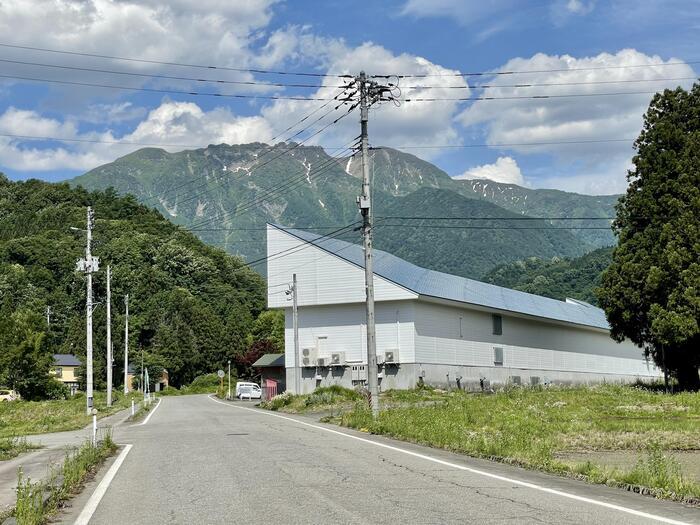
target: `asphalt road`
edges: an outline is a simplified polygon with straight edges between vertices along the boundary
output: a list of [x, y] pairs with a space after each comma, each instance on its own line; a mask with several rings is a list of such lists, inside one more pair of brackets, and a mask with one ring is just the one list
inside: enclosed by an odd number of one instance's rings
[[[127, 453], [113, 460], [75, 501], [62, 518], [63, 523], [74, 523], [82, 512], [83, 521], [90, 513], [83, 509], [96, 507], [88, 523], [97, 524], [340, 523], [584, 523], [589, 524], [700, 523], [700, 510], [604, 487], [591, 485], [387, 439], [316, 423], [312, 420], [250, 409], [251, 403], [226, 403], [203, 396], [165, 397], [145, 425], [122, 427], [116, 432], [117, 442], [132, 445]], [[105, 492], [97, 503], [98, 486]]]

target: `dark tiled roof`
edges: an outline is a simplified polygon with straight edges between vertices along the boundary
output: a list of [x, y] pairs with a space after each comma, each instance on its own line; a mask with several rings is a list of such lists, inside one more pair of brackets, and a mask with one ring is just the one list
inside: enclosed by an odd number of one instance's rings
[[54, 362], [55, 366], [81, 366], [82, 364], [80, 360], [75, 356], [71, 354], [53, 354]]

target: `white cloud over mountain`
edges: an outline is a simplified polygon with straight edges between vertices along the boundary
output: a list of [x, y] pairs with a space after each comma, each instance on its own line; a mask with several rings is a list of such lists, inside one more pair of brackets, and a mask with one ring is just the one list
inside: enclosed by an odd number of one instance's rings
[[462, 174], [454, 177], [459, 180], [464, 179], [470, 180], [475, 179], [487, 179], [503, 183], [516, 184], [522, 186], [526, 184], [520, 169], [515, 159], [508, 157], [499, 157], [495, 163], [478, 166], [469, 169]]
[[[682, 85], [689, 87], [693, 80], [666, 80], [695, 77], [692, 68], [678, 59], [671, 58], [665, 61], [657, 56], [649, 56], [632, 49], [626, 49], [615, 54], [603, 53], [593, 57], [576, 58], [568, 55], [552, 56], [540, 53], [530, 58], [511, 59], [497, 71], [522, 71], [527, 73], [497, 77], [490, 84], [502, 86], [486, 90], [486, 94], [502, 100], [477, 101], [461, 113], [457, 120], [465, 127], [484, 126], [488, 144], [511, 144], [544, 142], [591, 141], [586, 143], [533, 146], [509, 146], [509, 150], [521, 154], [548, 153], [554, 156], [555, 161], [570, 167], [572, 174], [586, 172], [615, 191], [621, 191], [626, 186], [624, 169], [632, 155], [631, 142], [623, 139], [635, 139], [641, 128], [644, 114], [655, 91]], [[530, 95], [549, 95], [554, 98], [522, 98]], [[568, 188], [565, 174], [558, 187]], [[532, 84], [532, 88], [512, 87], [516, 84]], [[596, 93], [623, 93], [610, 96], [595, 96]], [[609, 139], [614, 142], [600, 142]]]
[[[6, 167], [23, 171], [43, 171], [64, 169], [75, 170], [88, 170], [102, 164], [107, 163], [140, 147], [128, 144], [132, 142], [159, 145], [170, 151], [222, 143], [242, 143], [267, 140], [272, 133], [268, 122], [260, 116], [236, 116], [228, 108], [216, 108], [206, 112], [195, 103], [165, 101], [158, 107], [150, 111], [144, 120], [138, 123], [133, 131], [117, 138], [111, 131], [79, 133], [75, 122], [70, 121], [64, 122], [42, 116], [36, 112], [10, 108], [0, 116], [0, 133], [29, 136], [56, 137], [65, 140], [65, 145], [56, 146], [54, 141], [52, 145], [41, 147], [27, 145], [24, 141], [0, 136], [0, 157]], [[123, 144], [110, 144], [120, 140]]]

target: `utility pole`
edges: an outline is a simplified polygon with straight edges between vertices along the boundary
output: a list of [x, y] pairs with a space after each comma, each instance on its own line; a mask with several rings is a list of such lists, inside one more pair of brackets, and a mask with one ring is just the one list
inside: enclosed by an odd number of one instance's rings
[[364, 71], [362, 71], [358, 80], [360, 93], [361, 129], [362, 192], [357, 201], [363, 220], [362, 226], [365, 268], [367, 349], [367, 364], [368, 384], [372, 413], [375, 418], [379, 414], [378, 372], [377, 361], [374, 304], [372, 238], [370, 187], [370, 179], [368, 161], [368, 135], [369, 85]]
[[142, 392], [144, 392], [145, 394], [144, 381], [144, 350], [142, 346], [141, 349], [141, 381], [140, 385]]
[[128, 355], [129, 345], [129, 296], [130, 295], [126, 294], [124, 299], [126, 311], [125, 318], [125, 336], [124, 359], [124, 394], [128, 394], [129, 389], [128, 380], [128, 373], [129, 359]]
[[231, 400], [231, 361], [229, 358], [228, 363], [228, 387], [227, 400]]
[[[92, 229], [94, 225], [94, 214], [92, 208], [88, 205], [87, 210], [86, 248], [85, 253], [85, 258], [77, 261], [77, 270], [86, 273], [87, 277], [86, 323], [86, 391], [87, 403], [86, 410], [88, 415], [90, 415], [94, 404], [93, 393], [93, 352], [92, 329], [93, 300], [92, 289], [92, 273], [98, 271], [99, 267], [99, 258], [91, 256]], [[77, 228], [70, 228], [73, 230], [82, 231]]]
[[50, 322], [51, 310], [51, 306], [49, 305], [47, 305], [46, 310], [46, 319], [47, 325], [50, 329]]
[[111, 269], [109, 265], [107, 267], [107, 297], [106, 302], [107, 324], [106, 330], [107, 346], [106, 354], [107, 368], [107, 406], [112, 407], [112, 355], [111, 332]]
[[286, 295], [291, 296], [293, 303], [293, 322], [294, 344], [294, 394], [301, 394], [300, 389], [301, 377], [299, 363], [299, 344], [298, 321], [298, 307], [297, 284], [296, 272], [293, 276], [293, 282], [289, 290], [286, 291]]

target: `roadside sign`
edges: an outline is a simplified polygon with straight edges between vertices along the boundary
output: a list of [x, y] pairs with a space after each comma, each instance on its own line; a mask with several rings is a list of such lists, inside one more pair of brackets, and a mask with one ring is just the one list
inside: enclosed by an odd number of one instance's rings
[[224, 378], [225, 374], [226, 373], [222, 370], [218, 370], [217, 374], [219, 378]]

